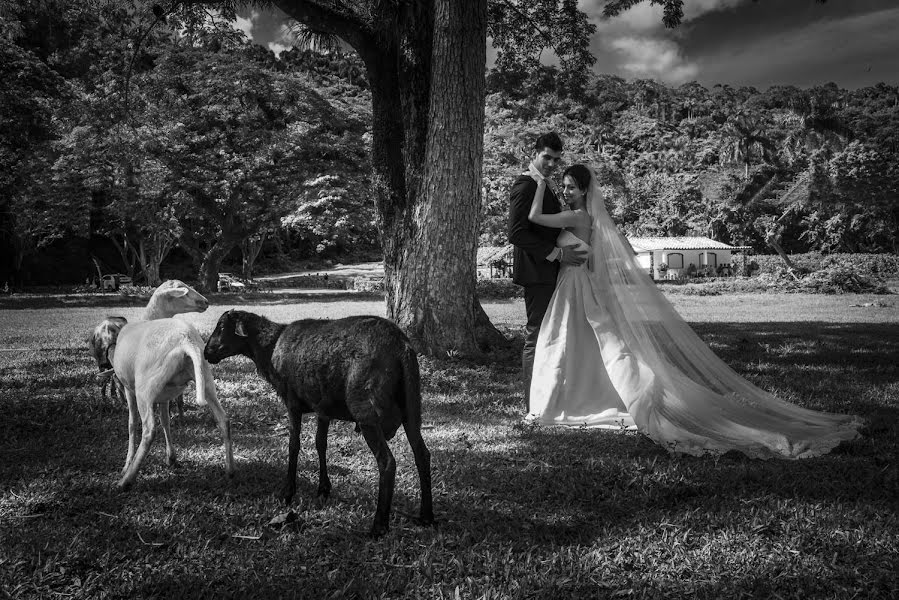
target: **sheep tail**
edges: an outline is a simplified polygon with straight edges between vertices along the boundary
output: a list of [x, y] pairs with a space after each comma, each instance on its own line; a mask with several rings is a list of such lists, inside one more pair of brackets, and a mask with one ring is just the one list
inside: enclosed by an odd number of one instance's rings
[[420, 370], [415, 350], [407, 342], [400, 358], [403, 370], [403, 421], [408, 425], [417, 429], [421, 428], [421, 393]]
[[206, 397], [207, 383], [206, 378], [209, 371], [205, 364], [205, 360], [202, 354], [202, 342], [199, 346], [196, 344], [187, 344], [185, 348], [185, 352], [191, 359], [194, 369], [194, 377], [196, 393], [196, 401], [199, 406], [207, 406], [207, 401]]

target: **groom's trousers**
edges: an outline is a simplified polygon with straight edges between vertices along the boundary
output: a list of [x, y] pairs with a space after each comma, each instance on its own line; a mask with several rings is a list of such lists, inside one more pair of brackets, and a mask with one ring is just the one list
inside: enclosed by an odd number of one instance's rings
[[524, 287], [524, 297], [527, 320], [526, 335], [522, 352], [522, 377], [524, 389], [524, 395], [526, 414], [529, 409], [529, 401], [530, 385], [532, 376], [535, 350], [542, 321], [550, 303], [555, 287], [554, 285], [532, 285]]

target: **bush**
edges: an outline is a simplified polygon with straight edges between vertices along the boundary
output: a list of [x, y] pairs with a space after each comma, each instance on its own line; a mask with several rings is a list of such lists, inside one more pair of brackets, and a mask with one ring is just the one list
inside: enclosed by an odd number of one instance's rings
[[790, 287], [796, 286], [796, 291], [827, 294], [857, 293], [886, 294], [891, 293], [884, 283], [876, 277], [869, 277], [861, 273], [855, 268], [841, 264], [832, 264], [804, 276], [799, 281], [787, 282]]
[[140, 297], [149, 299], [157, 287], [151, 286], [145, 286], [126, 284], [128, 285], [121, 285], [116, 292], [121, 296], [130, 297]]
[[510, 278], [486, 278], [477, 280], [476, 289], [476, 293], [479, 298], [500, 299], [507, 299], [523, 297], [523, 288], [516, 284], [514, 284]]
[[300, 275], [273, 280], [265, 280], [265, 286], [271, 288], [289, 288], [312, 289], [352, 289], [354, 280], [344, 277], [331, 277], [326, 274], [309, 274], [307, 275]]
[[[837, 266], [849, 268], [861, 275], [891, 278], [899, 278], [899, 255], [888, 254], [843, 253], [825, 255], [818, 252], [790, 255], [791, 261], [802, 271], [808, 273], [814, 272], [826, 267]], [[760, 273], [780, 273], [783, 269], [783, 262], [778, 255], [756, 255], [750, 258], [760, 266]]]
[[353, 280], [351, 289], [358, 292], [369, 293], [384, 293], [384, 277], [356, 277]]
[[668, 286], [663, 288], [667, 293], [687, 295], [717, 295], [729, 293], [806, 293], [829, 294], [857, 293], [878, 294], [891, 294], [890, 290], [880, 279], [859, 274], [852, 268], [832, 265], [804, 275], [798, 275], [798, 279], [794, 278], [785, 268], [751, 277], [718, 278], [707, 282]]

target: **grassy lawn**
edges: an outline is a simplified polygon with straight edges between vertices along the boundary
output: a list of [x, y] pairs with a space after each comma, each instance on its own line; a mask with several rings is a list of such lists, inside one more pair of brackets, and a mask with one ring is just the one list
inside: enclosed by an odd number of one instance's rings
[[[899, 590], [899, 301], [893, 296], [751, 295], [671, 296], [672, 301], [713, 349], [744, 376], [790, 401], [812, 408], [860, 414], [872, 420], [866, 435], [824, 457], [794, 462], [672, 456], [638, 434], [523, 427], [518, 361], [524, 310], [521, 300], [486, 304], [491, 319], [514, 337], [510, 349], [491, 363], [422, 359], [427, 444], [431, 450], [438, 529], [417, 528], [406, 516], [418, 512], [418, 480], [402, 430], [390, 444], [397, 458], [397, 486], [390, 533], [379, 541], [366, 538], [376, 499], [377, 475], [373, 457], [350, 424], [334, 424], [329, 443], [332, 497], [323, 507], [315, 501], [314, 420], [305, 421], [294, 522], [277, 531], [266, 524], [283, 510], [275, 496], [286, 464], [286, 420], [279, 400], [246, 359], [230, 359], [214, 368], [220, 397], [231, 418], [238, 474], [232, 481], [225, 478], [219, 436], [209, 412], [193, 405], [172, 424], [181, 466], [166, 468], [162, 439], [157, 439], [131, 491], [113, 489], [124, 459], [127, 438], [125, 406], [114, 400], [101, 398], [84, 340], [91, 327], [108, 313], [137, 318], [137, 306], [94, 306], [77, 300], [69, 307], [0, 309], [0, 597], [173, 598], [663, 598], [895, 598]], [[383, 313], [382, 300], [270, 300], [248, 308], [277, 320]], [[227, 304], [201, 315], [182, 315], [207, 334]]]

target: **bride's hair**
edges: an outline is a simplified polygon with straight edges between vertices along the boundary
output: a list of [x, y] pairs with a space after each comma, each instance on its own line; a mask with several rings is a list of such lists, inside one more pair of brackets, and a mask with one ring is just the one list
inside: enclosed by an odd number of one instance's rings
[[563, 180], [565, 176], [570, 176], [575, 182], [580, 190], [586, 193], [589, 188], [591, 181], [591, 173], [588, 167], [582, 164], [576, 164], [567, 167], [563, 173]]

